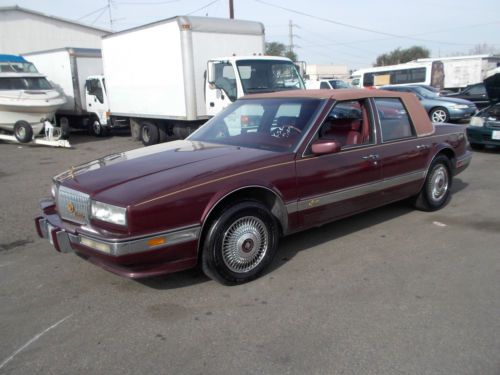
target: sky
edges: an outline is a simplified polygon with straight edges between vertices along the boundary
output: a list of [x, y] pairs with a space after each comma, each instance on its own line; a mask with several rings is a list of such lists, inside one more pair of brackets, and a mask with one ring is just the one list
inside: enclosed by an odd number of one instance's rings
[[[311, 0], [234, 0], [235, 18], [263, 22], [266, 32], [266, 41], [275, 41], [289, 45], [289, 23], [292, 22], [294, 50], [298, 57], [309, 64], [325, 64], [346, 65], [351, 69], [370, 67], [375, 61], [377, 56], [395, 49], [419, 45], [430, 49], [432, 58], [461, 54], [468, 54], [476, 45], [485, 43], [500, 51], [500, 0], [459, 1], [455, 0], [333, 0], [329, 1]], [[110, 0], [110, 8], [107, 0], [0, 0], [0, 6], [17, 5], [52, 15], [116, 31], [122, 30], [178, 15], [191, 15], [229, 18], [229, 0]]]

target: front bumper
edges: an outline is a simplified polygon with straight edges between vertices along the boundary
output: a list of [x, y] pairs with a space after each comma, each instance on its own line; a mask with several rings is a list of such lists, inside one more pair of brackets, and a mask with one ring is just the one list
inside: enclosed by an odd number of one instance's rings
[[[109, 239], [91, 236], [73, 228], [66, 227], [57, 214], [44, 212], [44, 215], [35, 218], [35, 224], [38, 235], [42, 238], [48, 239], [57, 251], [63, 253], [73, 252], [92, 263], [118, 275], [131, 278], [142, 278], [175, 272], [195, 267], [197, 263], [197, 248], [201, 227], [197, 226], [188, 227], [145, 236], [122, 239]], [[159, 244], [161, 238], [165, 239], [163, 243]]]
[[493, 131], [500, 131], [500, 129], [490, 128], [485, 126], [479, 127], [473, 126], [469, 126], [466, 130], [467, 136], [469, 143], [496, 146], [500, 146], [500, 140], [492, 138], [493, 134]]
[[467, 119], [471, 117], [477, 112], [477, 108], [475, 107], [468, 107], [470, 108], [462, 109], [450, 109], [448, 110], [450, 117], [451, 120], [458, 120]]
[[470, 151], [466, 151], [462, 157], [457, 158], [455, 165], [454, 175], [457, 175], [463, 171], [468, 167], [470, 163], [472, 158], [472, 154]]

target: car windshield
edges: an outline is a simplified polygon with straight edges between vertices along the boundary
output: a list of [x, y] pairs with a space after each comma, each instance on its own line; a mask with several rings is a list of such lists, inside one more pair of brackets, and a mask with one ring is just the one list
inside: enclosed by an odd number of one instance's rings
[[38, 72], [34, 65], [32, 63], [28, 62], [0, 62], [0, 72], [7, 73], [36, 73]]
[[262, 149], [278, 152], [292, 151], [298, 144], [307, 131], [321, 106], [322, 100], [301, 98], [302, 99], [251, 99], [239, 100], [214, 117], [188, 138], [190, 140]]
[[0, 90], [48, 90], [52, 89], [50, 84], [45, 77], [2, 77], [0, 80]]
[[268, 60], [239, 60], [236, 64], [243, 88], [244, 94], [257, 93], [279, 91], [305, 88], [302, 80], [294, 64], [290, 61]]

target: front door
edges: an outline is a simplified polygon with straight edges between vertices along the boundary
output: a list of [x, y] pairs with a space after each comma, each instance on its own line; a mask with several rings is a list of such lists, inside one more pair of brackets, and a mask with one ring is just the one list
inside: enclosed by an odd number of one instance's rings
[[299, 198], [298, 207], [300, 226], [304, 228], [322, 224], [329, 221], [377, 206], [379, 199], [380, 191], [377, 186], [381, 179], [381, 171], [379, 159], [380, 147], [377, 143], [374, 130], [374, 123], [367, 99], [337, 102], [316, 134], [314, 139], [333, 139], [342, 144], [341, 152], [324, 155], [312, 155], [311, 150], [306, 148], [304, 157], [298, 159], [296, 164], [298, 193]]

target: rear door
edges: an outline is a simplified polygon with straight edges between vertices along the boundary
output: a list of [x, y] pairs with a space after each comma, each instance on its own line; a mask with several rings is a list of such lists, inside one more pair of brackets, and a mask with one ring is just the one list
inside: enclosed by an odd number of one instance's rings
[[376, 112], [381, 146], [378, 154], [384, 182], [384, 189], [381, 193], [381, 198], [386, 202], [400, 200], [418, 192], [424, 179], [430, 151], [430, 144], [428, 138], [418, 138], [411, 118], [402, 100], [398, 97], [390, 98], [372, 98]]

